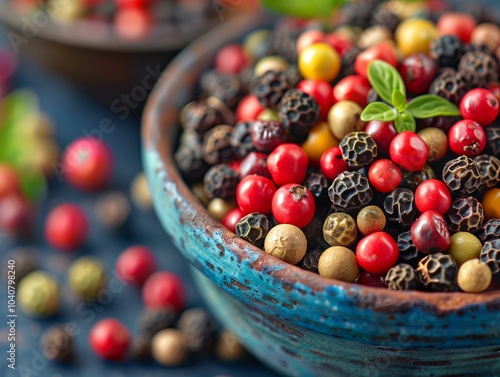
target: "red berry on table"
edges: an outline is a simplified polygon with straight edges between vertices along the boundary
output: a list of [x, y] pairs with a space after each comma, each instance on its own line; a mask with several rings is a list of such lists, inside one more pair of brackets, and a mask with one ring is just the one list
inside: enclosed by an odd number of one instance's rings
[[426, 54], [422, 53], [416, 53], [418, 54], [411, 55], [404, 59], [399, 70], [408, 91], [417, 95], [426, 93], [435, 77], [438, 67], [436, 62]]
[[249, 94], [242, 99], [238, 105], [236, 112], [236, 116], [238, 121], [245, 121], [256, 120], [261, 113], [265, 110], [265, 107], [261, 105], [257, 97], [253, 94]]
[[236, 200], [239, 207], [245, 215], [254, 212], [258, 212], [264, 214], [270, 214], [272, 211], [272, 200], [273, 196], [276, 191], [276, 187], [272, 180], [265, 177], [257, 175], [251, 175], [242, 179], [239, 183], [236, 189]]
[[482, 126], [487, 126], [494, 122], [498, 116], [500, 108], [499, 103], [499, 99], [489, 90], [482, 88], [476, 88], [467, 92], [462, 99], [459, 106], [461, 115], [464, 119], [474, 120]]
[[487, 139], [486, 133], [481, 125], [473, 120], [463, 119], [454, 124], [451, 128], [448, 134], [449, 145], [451, 150], [458, 155], [464, 155], [471, 157], [478, 155], [483, 151], [486, 145]]
[[279, 186], [289, 183], [301, 184], [305, 179], [307, 172], [308, 163], [309, 163], [307, 155], [301, 147], [295, 144], [286, 143], [278, 146], [270, 153], [267, 159], [267, 166], [274, 182]]
[[143, 300], [147, 308], [152, 309], [172, 309], [180, 313], [184, 308], [186, 303], [186, 295], [183, 281], [174, 273], [164, 272], [156, 272], [147, 279], [143, 287], [142, 294]]
[[316, 207], [314, 197], [308, 189], [298, 184], [286, 184], [277, 190], [273, 197], [272, 204], [272, 214], [278, 223], [295, 225], [299, 228], [303, 228], [308, 225], [314, 216]]
[[241, 209], [237, 207], [230, 211], [225, 215], [221, 221], [221, 224], [234, 233], [236, 232], [236, 225], [245, 215]]
[[80, 248], [84, 243], [86, 239], [88, 231], [88, 224], [86, 215], [77, 205], [66, 203], [53, 208], [48, 215], [45, 224], [45, 236], [49, 244], [55, 248], [64, 251], [71, 251]]
[[93, 326], [89, 335], [89, 342], [92, 349], [98, 356], [106, 360], [113, 361], [123, 361], [125, 357], [130, 344], [130, 334], [128, 329], [119, 321], [111, 318], [107, 318], [100, 321]]
[[344, 161], [340, 147], [334, 147], [325, 151], [322, 155], [320, 161], [320, 168], [322, 172], [329, 180], [333, 181], [337, 176], [346, 171], [350, 169], [348, 164]]
[[423, 139], [417, 134], [411, 131], [403, 131], [394, 137], [391, 142], [389, 151], [391, 160], [407, 171], [419, 171], [424, 167], [427, 161], [429, 153], [429, 148]]
[[358, 244], [356, 248], [356, 257], [359, 264], [363, 269], [372, 274], [385, 274], [390, 268], [394, 266], [398, 259], [399, 255], [399, 250], [396, 242], [387, 232], [376, 232], [364, 237]]
[[14, 168], [9, 165], [5, 164], [0, 164], [0, 199], [12, 194], [20, 193], [21, 189], [18, 175]]
[[334, 102], [338, 102], [344, 100], [350, 100], [357, 103], [362, 107], [366, 107], [368, 100], [368, 94], [371, 88], [371, 86], [367, 78], [362, 76], [356, 75], [348, 75], [339, 81], [333, 89]]
[[421, 253], [429, 254], [447, 250], [450, 245], [450, 235], [444, 217], [439, 212], [432, 210], [425, 212], [417, 218], [417, 220], [411, 225], [411, 237], [414, 245]]
[[471, 38], [472, 32], [476, 26], [476, 22], [474, 18], [470, 15], [466, 13], [452, 12], [446, 12], [441, 15], [436, 25], [440, 35], [454, 35], [464, 43], [469, 43]]
[[78, 189], [86, 191], [94, 191], [104, 188], [108, 183], [111, 176], [113, 164], [111, 151], [104, 141], [96, 138], [88, 137], [82, 137], [71, 143], [66, 149], [62, 158], [63, 172], [63, 178], [66, 178], [71, 185]]
[[330, 83], [326, 81], [318, 80], [303, 80], [298, 83], [297, 89], [313, 97], [317, 102], [321, 108], [320, 112], [322, 120], [327, 120], [330, 108], [334, 105], [333, 89]]
[[156, 269], [156, 260], [151, 250], [143, 246], [132, 246], [123, 251], [119, 256], [116, 262], [115, 268], [118, 275], [121, 280], [132, 285], [141, 286], [146, 280]]
[[397, 188], [400, 184], [402, 180], [402, 174], [399, 168], [395, 163], [388, 159], [379, 159], [372, 163], [368, 171], [368, 178], [371, 186], [381, 193], [387, 193], [392, 191]]
[[215, 60], [215, 68], [218, 73], [222, 75], [234, 74], [239, 74], [248, 64], [248, 59], [242, 46], [238, 44], [229, 44], [221, 49], [217, 54]]
[[21, 237], [30, 235], [33, 227], [34, 217], [34, 210], [26, 198], [19, 193], [13, 193], [0, 198], [0, 230], [10, 236]]
[[359, 54], [356, 59], [354, 67], [357, 74], [365, 77], [369, 76], [367, 71], [370, 63], [375, 60], [383, 60], [391, 65], [396, 68], [398, 67], [398, 56], [394, 45], [387, 42], [382, 42], [377, 45], [369, 48]]
[[422, 213], [433, 210], [443, 215], [447, 212], [451, 204], [451, 194], [447, 186], [441, 181], [437, 179], [428, 179], [419, 184], [415, 192], [415, 203], [418, 210]]
[[390, 144], [392, 140], [397, 134], [397, 132], [392, 121], [386, 122], [375, 120], [371, 120], [373, 121], [369, 121], [365, 127], [364, 132], [368, 134], [373, 138], [377, 145], [379, 154], [389, 156]]

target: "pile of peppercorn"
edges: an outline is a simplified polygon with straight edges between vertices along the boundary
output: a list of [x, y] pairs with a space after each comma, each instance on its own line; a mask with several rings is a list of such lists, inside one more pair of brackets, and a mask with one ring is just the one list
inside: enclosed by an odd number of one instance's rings
[[329, 278], [398, 290], [454, 291], [477, 292], [499, 288], [500, 254], [500, 124], [496, 124], [499, 112], [500, 88], [499, 78], [500, 28], [478, 5], [465, 5], [455, 10], [442, 1], [434, 12], [435, 2], [402, 3], [361, 1], [346, 5], [339, 14], [334, 27], [327, 30], [316, 22], [287, 19], [278, 22], [274, 29], [260, 29], [249, 34], [241, 44], [229, 44], [217, 52], [213, 68], [202, 75], [199, 82], [199, 96], [182, 110], [180, 118], [182, 130], [175, 160], [186, 181], [214, 218], [239, 236], [280, 259]]

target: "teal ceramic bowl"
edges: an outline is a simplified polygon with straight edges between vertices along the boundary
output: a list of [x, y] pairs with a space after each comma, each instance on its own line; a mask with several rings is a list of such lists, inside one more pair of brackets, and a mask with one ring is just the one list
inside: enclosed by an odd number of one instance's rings
[[244, 241], [215, 221], [195, 198], [183, 181], [173, 159], [180, 109], [192, 98], [197, 78], [211, 63], [217, 50], [227, 43], [240, 39], [245, 33], [265, 22], [261, 16], [226, 23], [190, 46], [171, 63], [147, 104], [143, 125], [143, 162], [154, 201], [155, 208], [165, 230], [171, 237], [182, 254], [197, 271], [195, 275], [202, 294], [220, 321], [237, 334], [248, 349], [271, 368], [290, 376], [500, 376], [500, 290], [482, 294], [399, 292], [330, 280], [282, 262]]

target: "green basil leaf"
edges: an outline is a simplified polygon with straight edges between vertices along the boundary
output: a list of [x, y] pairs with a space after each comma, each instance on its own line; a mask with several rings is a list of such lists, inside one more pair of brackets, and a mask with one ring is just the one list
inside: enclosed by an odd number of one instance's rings
[[456, 116], [460, 115], [460, 112], [457, 106], [456, 106], [447, 100], [439, 96], [433, 95], [423, 95], [413, 99], [413, 100], [409, 102], [406, 109], [416, 118], [422, 119], [425, 118], [429, 118], [437, 116]]
[[399, 132], [408, 131], [413, 131], [413, 133], [416, 129], [416, 123], [414, 118], [411, 113], [410, 113], [406, 110], [401, 113], [399, 113], [394, 121], [394, 124], [396, 129], [399, 134]]
[[401, 112], [405, 110], [407, 106], [407, 103], [406, 98], [398, 89], [394, 89], [392, 95], [392, 102], [394, 106], [397, 110]]
[[361, 114], [361, 120], [366, 122], [371, 120], [388, 121], [395, 120], [398, 114], [396, 110], [388, 105], [382, 102], [373, 102], [366, 106]]
[[261, 0], [262, 5], [269, 10], [273, 12], [303, 19], [306, 19], [322, 17], [322, 18], [329, 17], [335, 9], [339, 8], [347, 2], [347, 0], [310, 0], [306, 1], [300, 0]]
[[368, 78], [372, 86], [381, 98], [388, 103], [394, 105], [392, 95], [394, 90], [398, 90], [406, 98], [406, 89], [402, 78], [398, 71], [391, 65], [381, 60], [375, 60], [368, 65]]

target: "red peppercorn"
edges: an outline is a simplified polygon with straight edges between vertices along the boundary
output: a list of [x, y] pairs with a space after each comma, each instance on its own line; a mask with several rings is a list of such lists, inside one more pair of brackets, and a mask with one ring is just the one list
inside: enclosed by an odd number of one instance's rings
[[241, 179], [247, 176], [255, 174], [263, 176], [267, 178], [271, 178], [266, 162], [267, 158], [267, 154], [256, 152], [250, 152], [241, 162], [238, 169], [240, 178]]
[[267, 166], [274, 182], [279, 186], [289, 183], [301, 184], [305, 179], [307, 173], [308, 161], [308, 156], [301, 147], [295, 144], [286, 143], [278, 146], [270, 153], [267, 159]]
[[371, 120], [373, 121], [369, 121], [365, 127], [364, 131], [368, 134], [373, 138], [377, 145], [379, 154], [389, 156], [390, 144], [392, 140], [397, 134], [397, 132], [392, 121], [388, 122], [384, 122], [376, 120]]
[[47, 218], [45, 224], [45, 237], [50, 245], [57, 249], [65, 251], [71, 251], [79, 248], [82, 246], [86, 239], [88, 231], [88, 225], [85, 213], [77, 205], [66, 203], [68, 204], [62, 204], [52, 209]]
[[108, 318], [100, 321], [94, 325], [89, 334], [89, 342], [92, 349], [98, 356], [106, 360], [113, 361], [124, 361], [130, 342], [130, 334], [127, 328], [122, 323], [115, 319]]
[[273, 197], [272, 206], [272, 213], [275, 219], [281, 224], [290, 224], [302, 228], [309, 224], [315, 213], [315, 202], [314, 197], [308, 189], [302, 186], [295, 184], [286, 184], [278, 189]]
[[138, 286], [141, 286], [146, 280], [156, 269], [156, 260], [152, 252], [147, 248], [143, 246], [132, 246], [123, 251], [118, 258], [115, 267], [117, 273], [120, 279], [124, 282]]
[[334, 147], [326, 150], [322, 155], [320, 159], [320, 168], [322, 172], [328, 179], [332, 181], [340, 174], [348, 170], [349, 170], [349, 165], [344, 161], [340, 147]]
[[301, 52], [307, 47], [315, 43], [322, 42], [324, 42], [325, 36], [325, 35], [322, 31], [313, 29], [314, 30], [309, 30], [305, 31], [298, 37], [297, 42], [297, 53], [300, 55]]
[[147, 279], [143, 287], [142, 294], [143, 300], [146, 306], [150, 309], [172, 309], [179, 313], [184, 309], [186, 301], [186, 296], [184, 284], [180, 278], [173, 273], [165, 272], [156, 272]]
[[368, 94], [371, 88], [370, 83], [367, 78], [362, 76], [356, 75], [348, 75], [342, 79], [337, 83], [333, 89], [334, 101], [337, 102], [344, 100], [349, 100], [358, 103], [362, 108], [366, 107], [368, 100]]
[[[147, 7], [124, 6], [117, 9], [117, 11], [113, 21], [115, 32], [122, 38], [128, 40], [137, 40], [146, 37], [152, 29], [154, 24], [154, 19]], [[132, 1], [142, 1], [140, 0], [129, 0]]]
[[236, 232], [236, 224], [245, 216], [243, 212], [240, 208], [237, 207], [230, 211], [225, 215], [221, 221], [221, 224], [227, 228], [229, 230], [234, 233]]
[[461, 116], [465, 119], [474, 120], [482, 126], [487, 126], [494, 122], [498, 116], [500, 108], [498, 98], [489, 90], [482, 88], [477, 88], [469, 91], [465, 94], [460, 103], [460, 110]]
[[257, 175], [251, 175], [242, 179], [239, 183], [236, 190], [236, 199], [239, 207], [245, 215], [254, 212], [258, 212], [264, 214], [270, 214], [272, 211], [272, 200], [273, 196], [276, 191], [276, 187], [272, 180], [265, 177]]
[[418, 210], [422, 213], [433, 210], [443, 215], [447, 212], [451, 204], [451, 194], [447, 186], [442, 181], [435, 179], [428, 179], [419, 184], [415, 192], [415, 203]]
[[438, 30], [440, 35], [454, 35], [464, 43], [469, 43], [471, 38], [472, 32], [476, 26], [476, 22], [474, 18], [470, 15], [466, 13], [451, 12], [447, 12], [442, 14], [438, 20], [437, 25]]
[[256, 120], [262, 111], [265, 110], [265, 107], [261, 105], [257, 97], [253, 94], [249, 94], [242, 99], [238, 105], [236, 112], [236, 116], [238, 121], [245, 121]]
[[418, 250], [423, 253], [428, 254], [447, 250], [450, 245], [450, 235], [444, 217], [439, 212], [432, 210], [425, 212], [420, 216], [417, 219], [411, 226], [411, 236], [413, 243]]
[[374, 162], [370, 167], [368, 171], [368, 178], [371, 185], [375, 189], [380, 192], [385, 193], [391, 192], [399, 186], [402, 180], [402, 174], [400, 170], [395, 163], [388, 159], [379, 159]]
[[0, 199], [0, 229], [9, 236], [19, 237], [30, 236], [33, 229], [34, 215], [34, 211], [28, 200], [19, 193], [12, 193], [12, 194], [5, 196]]
[[327, 120], [329, 111], [334, 104], [333, 89], [330, 83], [320, 80], [303, 80], [298, 84], [297, 88], [303, 92], [310, 95], [316, 100], [320, 107], [321, 120]]
[[19, 180], [17, 172], [10, 166], [5, 164], [0, 164], [0, 199], [1, 199], [12, 194], [20, 193], [21, 189]]
[[221, 49], [217, 54], [215, 60], [215, 68], [219, 74], [223, 75], [228, 74], [238, 74], [246, 67], [248, 63], [248, 59], [242, 46], [238, 44], [229, 44]]
[[77, 189], [88, 191], [98, 190], [104, 188], [108, 183], [111, 176], [113, 162], [112, 155], [110, 150], [103, 140], [91, 137], [82, 137], [71, 143], [67, 148], [62, 158], [63, 172], [62, 170], [63, 178], [67, 178], [68, 182]]
[[114, 0], [115, 3], [118, 7], [123, 8], [133, 7], [138, 8], [144, 8], [148, 6], [152, 3], [152, 0]]
[[355, 61], [354, 69], [357, 74], [367, 78], [368, 74], [368, 67], [371, 62], [375, 60], [382, 60], [397, 68], [398, 66], [398, 58], [396, 50], [394, 46], [388, 42], [382, 42], [377, 45], [367, 49], [359, 54], [358, 55]]
[[406, 87], [412, 93], [417, 95], [426, 93], [435, 77], [438, 67], [436, 62], [426, 54], [422, 53], [416, 53], [418, 54], [411, 55], [404, 59], [400, 67], [400, 72]]
[[390, 145], [390, 156], [393, 162], [394, 162], [400, 166], [405, 170], [410, 171], [419, 171], [425, 166], [429, 153], [429, 149], [426, 143], [419, 135], [414, 132], [408, 131], [403, 131], [394, 137]]
[[387, 288], [386, 284], [385, 283], [385, 274], [372, 274], [365, 271], [362, 271], [357, 281], [358, 284], [372, 287], [376, 287]]
[[479, 155], [484, 149], [486, 145], [487, 139], [486, 133], [481, 125], [473, 120], [463, 119], [454, 124], [451, 128], [448, 134], [449, 145], [451, 150], [458, 155], [464, 155], [471, 157]]
[[376, 232], [364, 237], [358, 244], [356, 248], [356, 257], [359, 264], [363, 269], [372, 274], [385, 274], [390, 268], [394, 266], [398, 259], [399, 255], [399, 250], [396, 242], [387, 232]]
[[326, 34], [324, 38], [324, 42], [325, 42], [331, 46], [338, 52], [340, 56], [343, 56], [347, 51], [353, 47], [353, 46], [352, 42], [338, 34], [334, 32], [332, 33]]

